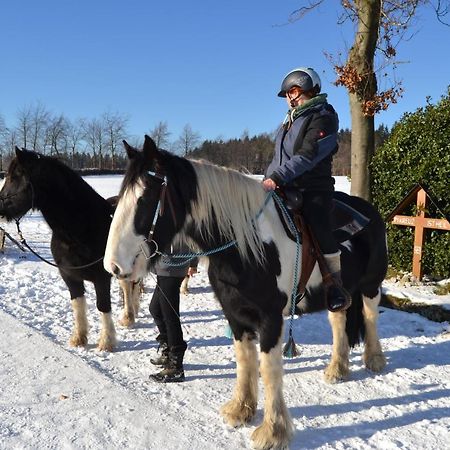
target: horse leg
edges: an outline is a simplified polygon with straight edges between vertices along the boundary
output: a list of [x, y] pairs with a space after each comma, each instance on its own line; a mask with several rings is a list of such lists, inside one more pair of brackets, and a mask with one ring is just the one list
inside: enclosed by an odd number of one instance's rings
[[349, 373], [349, 344], [346, 332], [346, 311], [341, 311], [337, 312], [329, 312], [328, 316], [332, 331], [333, 344], [331, 362], [325, 370], [325, 380], [329, 383], [336, 383], [348, 379]]
[[183, 280], [180, 289], [180, 293], [185, 295], [189, 293], [188, 283], [189, 281], [189, 276], [186, 275]]
[[110, 293], [110, 276], [96, 280], [94, 283], [97, 300], [97, 309], [99, 310], [101, 317], [101, 330], [99, 340], [97, 346], [97, 351], [107, 351], [112, 352], [117, 342], [114, 324], [112, 319]]
[[59, 271], [65, 283], [69, 290], [71, 298], [71, 302], [74, 318], [74, 322], [72, 334], [69, 340], [69, 345], [74, 347], [81, 346], [86, 346], [88, 342], [88, 330], [89, 328], [87, 316], [87, 307], [86, 300], [84, 295], [85, 291], [83, 281], [75, 280], [66, 272]]
[[143, 280], [138, 281], [140, 282], [133, 282], [132, 285], [132, 299], [135, 315], [137, 317], [139, 313], [140, 305], [141, 295], [144, 291], [144, 287]]
[[237, 379], [232, 399], [223, 406], [220, 411], [226, 422], [233, 427], [237, 427], [250, 421], [253, 417], [256, 411], [257, 405], [258, 383], [258, 360], [256, 344], [254, 335], [246, 332], [244, 332], [240, 340], [234, 339], [234, 346], [236, 355], [237, 375]]
[[375, 297], [371, 298], [363, 295], [363, 314], [365, 326], [365, 339], [364, 337], [365, 346], [363, 356], [364, 363], [367, 369], [375, 372], [379, 372], [386, 366], [386, 359], [382, 351], [377, 331], [378, 307], [381, 296], [379, 289]]
[[134, 291], [132, 282], [123, 280], [119, 280], [119, 284], [121, 289], [122, 289], [124, 301], [124, 306], [122, 318], [119, 320], [119, 324], [125, 327], [130, 328], [134, 325], [135, 321], [135, 308], [133, 302], [133, 297]]
[[284, 400], [283, 391], [282, 339], [283, 331], [282, 322], [279, 327], [279, 334], [275, 345], [266, 345], [270, 342], [267, 338], [269, 334], [273, 338], [274, 332], [276, 328], [273, 319], [267, 327], [262, 327], [262, 330], [269, 329], [268, 333], [260, 332], [261, 348], [261, 355], [260, 370], [264, 386], [265, 399], [263, 423], [255, 429], [252, 435], [252, 440], [255, 447], [259, 449], [278, 448], [287, 448], [294, 432], [294, 427], [287, 407]]
[[74, 325], [71, 338], [70, 337], [69, 344], [71, 346], [86, 346], [88, 342], [88, 329], [87, 308], [85, 296], [84, 295], [79, 297], [71, 299], [71, 303], [74, 316]]

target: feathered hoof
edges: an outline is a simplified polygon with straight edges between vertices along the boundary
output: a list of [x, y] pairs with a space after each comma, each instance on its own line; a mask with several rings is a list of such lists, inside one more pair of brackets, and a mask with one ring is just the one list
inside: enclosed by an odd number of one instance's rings
[[235, 400], [231, 400], [221, 407], [220, 412], [227, 424], [233, 427], [238, 427], [247, 423], [251, 421], [255, 414], [256, 410], [256, 404], [242, 403]]
[[73, 334], [69, 340], [69, 345], [72, 347], [86, 347], [88, 343], [88, 339], [87, 335], [83, 335]]
[[363, 356], [363, 360], [365, 365], [368, 370], [374, 372], [378, 373], [380, 372], [385, 368], [386, 364], [386, 360], [385, 356], [381, 353], [377, 353], [377, 354], [366, 355], [365, 353]]
[[97, 351], [112, 352], [116, 346], [117, 343], [115, 337], [109, 337], [103, 338], [103, 337], [99, 339], [97, 346]]
[[129, 315], [124, 314], [122, 318], [119, 321], [119, 325], [123, 327], [129, 328], [133, 328], [135, 324], [135, 316]]
[[339, 363], [332, 363], [325, 369], [324, 374], [325, 381], [330, 384], [334, 384], [348, 380], [349, 376], [349, 370], [347, 364]]
[[287, 449], [294, 433], [294, 427], [289, 416], [285, 420], [272, 423], [263, 422], [261, 426], [257, 427], [252, 434], [251, 438], [254, 448], [259, 450], [274, 449]]

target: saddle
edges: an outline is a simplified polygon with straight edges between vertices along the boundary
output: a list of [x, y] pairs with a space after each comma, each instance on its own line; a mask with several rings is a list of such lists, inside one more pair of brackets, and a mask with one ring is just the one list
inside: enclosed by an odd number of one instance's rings
[[[334, 283], [333, 277], [332, 277], [314, 234], [310, 227], [303, 218], [302, 211], [302, 206], [303, 200], [301, 191], [297, 189], [284, 188], [283, 190], [276, 190], [277, 194], [282, 198], [294, 224], [301, 237], [302, 249], [302, 266], [299, 283], [297, 289], [300, 299], [304, 295], [307, 283], [317, 261], [323, 278], [323, 282], [326, 289]], [[344, 242], [354, 237], [362, 231], [371, 220], [349, 205], [351, 197], [343, 192], [336, 191], [333, 196], [332, 221], [333, 235], [338, 243]], [[276, 204], [279, 216], [280, 216], [287, 234], [292, 241], [296, 240], [289, 227], [286, 217]]]

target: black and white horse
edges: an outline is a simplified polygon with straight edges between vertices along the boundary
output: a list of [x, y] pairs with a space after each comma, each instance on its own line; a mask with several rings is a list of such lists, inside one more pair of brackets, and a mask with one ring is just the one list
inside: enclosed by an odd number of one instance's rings
[[[38, 153], [16, 148], [16, 156], [11, 162], [0, 189], [0, 217], [8, 220], [19, 219], [30, 209], [40, 210], [44, 218], [52, 230], [51, 250], [60, 273], [70, 292], [74, 318], [74, 329], [69, 342], [73, 346], [86, 346], [88, 339], [88, 324], [84, 280], [93, 282], [96, 293], [97, 309], [101, 312], [102, 327], [98, 345], [99, 350], [112, 351], [116, 344], [115, 329], [111, 314], [110, 284], [111, 280], [110, 274], [104, 270], [102, 261], [114, 207], [75, 172], [58, 160]], [[139, 305], [139, 285], [128, 280], [122, 280], [120, 284], [124, 295], [124, 314], [121, 321], [122, 325], [129, 326], [133, 324]], [[89, 264], [94, 261], [98, 263], [82, 269], [72, 268]]]
[[[230, 425], [237, 426], [248, 422], [255, 414], [257, 406], [258, 360], [256, 341], [258, 336], [261, 350], [259, 367], [265, 390], [264, 419], [251, 438], [257, 448], [286, 447], [293, 434], [293, 425], [283, 397], [282, 375], [283, 314], [289, 313], [291, 293], [293, 288], [296, 246], [287, 236], [272, 198], [266, 202], [266, 194], [257, 180], [233, 170], [198, 161], [188, 160], [157, 149], [153, 141], [146, 135], [143, 151], [138, 151], [124, 142], [130, 161], [119, 195], [119, 200], [110, 229], [104, 261], [105, 268], [120, 279], [140, 280], [160, 255], [156, 250], [165, 248], [175, 239], [188, 239], [203, 251], [221, 247], [232, 241], [237, 243], [209, 256], [209, 280], [233, 332], [237, 367], [237, 380], [232, 399], [222, 407], [221, 413]], [[333, 345], [331, 361], [325, 372], [325, 379], [331, 383], [346, 379], [349, 374], [349, 350], [364, 335], [365, 348], [363, 358], [367, 368], [377, 372], [383, 369], [385, 362], [377, 332], [378, 305], [380, 298], [380, 285], [385, 276], [387, 261], [384, 224], [377, 212], [368, 204], [359, 199], [357, 204], [364, 204], [363, 213], [371, 219], [367, 228], [342, 247], [343, 278], [345, 286], [352, 294], [353, 303], [349, 310], [329, 314], [333, 335]], [[317, 266], [308, 284], [306, 297], [298, 307], [305, 312], [324, 308], [324, 294]]]

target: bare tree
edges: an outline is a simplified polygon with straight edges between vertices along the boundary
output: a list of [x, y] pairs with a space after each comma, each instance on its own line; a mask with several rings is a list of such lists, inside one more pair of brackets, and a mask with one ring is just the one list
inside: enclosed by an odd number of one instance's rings
[[17, 130], [16, 137], [17, 137], [17, 141], [22, 148], [27, 148], [31, 136], [32, 130], [32, 115], [31, 106], [27, 106], [20, 109], [17, 113], [17, 122], [18, 122], [16, 130]]
[[3, 171], [3, 160], [4, 156], [8, 150], [8, 145], [7, 141], [8, 131], [6, 124], [2, 115], [0, 115], [0, 171]]
[[99, 168], [103, 168], [103, 155], [105, 144], [104, 127], [102, 121], [98, 119], [94, 118], [94, 119], [83, 121], [84, 129], [84, 134], [83, 138], [87, 145], [88, 149], [92, 152], [94, 161], [94, 165], [98, 166]]
[[105, 112], [102, 117], [102, 121], [104, 126], [105, 138], [105, 145], [111, 156], [111, 168], [114, 169], [115, 165], [116, 156], [119, 150], [122, 149], [121, 141], [125, 138], [127, 134], [126, 130], [128, 121], [127, 117], [117, 113]]
[[77, 119], [76, 121], [67, 123], [66, 139], [67, 143], [67, 149], [70, 154], [71, 164], [72, 167], [75, 168], [75, 154], [79, 149], [80, 144], [84, 137], [85, 133], [84, 128], [85, 130], [84, 119]]
[[[370, 188], [371, 184], [370, 162], [373, 155], [375, 142], [374, 115], [380, 111], [386, 110], [391, 103], [396, 103], [403, 91], [399, 82], [384, 91], [380, 91], [377, 82], [377, 72], [388, 67], [395, 69], [396, 48], [409, 31], [419, 6], [428, 4], [433, 7], [439, 20], [446, 16], [448, 9], [448, 2], [444, 0], [433, 2], [429, 0], [341, 0], [343, 12], [339, 18], [338, 23], [350, 20], [355, 26], [354, 42], [347, 55], [347, 60], [343, 63], [335, 62], [332, 55], [328, 55], [334, 66], [337, 76], [336, 84], [344, 86], [349, 94], [352, 128], [351, 151], [351, 174], [352, 178], [351, 193], [366, 199], [371, 200]], [[324, 2], [324, 0], [310, 0], [291, 15], [290, 21], [301, 19], [309, 12]], [[374, 62], [378, 56], [376, 67]]]
[[45, 135], [46, 135], [46, 139], [45, 146], [50, 146], [50, 155], [54, 154], [58, 155], [67, 151], [67, 135], [69, 126], [68, 121], [62, 114], [56, 117], [51, 117], [48, 122]]
[[169, 136], [172, 134], [168, 130], [168, 125], [166, 121], [161, 121], [151, 130], [150, 135], [155, 142], [156, 146], [159, 148], [169, 149], [170, 145]]
[[195, 147], [197, 147], [200, 142], [200, 134], [192, 130], [191, 124], [186, 124], [183, 129], [179, 138], [174, 144], [176, 149], [180, 151], [183, 156], [187, 156]]

